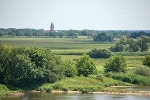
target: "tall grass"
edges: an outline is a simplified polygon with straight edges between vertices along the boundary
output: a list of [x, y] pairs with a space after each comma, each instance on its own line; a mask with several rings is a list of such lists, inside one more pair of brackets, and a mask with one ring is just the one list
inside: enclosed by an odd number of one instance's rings
[[92, 78], [91, 76], [87, 77], [75, 76], [77, 77], [70, 78], [66, 78], [57, 82], [53, 83], [55, 84], [50, 84], [48, 83], [38, 87], [37, 90], [44, 91], [49, 89], [52, 90], [61, 90], [66, 91], [70, 90], [75, 91], [82, 91], [83, 93], [86, 92], [98, 91], [102, 89], [104, 87], [115, 85], [121, 85], [126, 84], [122, 82], [117, 80], [112, 79], [112, 78], [105, 77], [104, 76], [102, 80], [98, 80], [100, 79], [93, 76]]

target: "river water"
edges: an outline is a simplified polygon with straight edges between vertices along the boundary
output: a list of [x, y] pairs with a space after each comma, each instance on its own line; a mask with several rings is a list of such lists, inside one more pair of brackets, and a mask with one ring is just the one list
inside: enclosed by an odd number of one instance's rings
[[21, 97], [0, 97], [0, 100], [150, 100], [150, 96], [138, 96], [122, 95], [115, 95], [99, 94], [76, 94], [60, 93], [44, 93], [46, 92], [34, 93], [29, 92], [25, 93], [25, 96]]

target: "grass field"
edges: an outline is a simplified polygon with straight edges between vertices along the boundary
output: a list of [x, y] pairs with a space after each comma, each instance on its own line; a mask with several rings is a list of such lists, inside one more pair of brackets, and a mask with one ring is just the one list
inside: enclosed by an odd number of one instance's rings
[[107, 48], [112, 45], [114, 45], [109, 43], [101, 44], [103, 43], [94, 42], [92, 39], [88, 38], [74, 38], [76, 39], [70, 38], [0, 38], [0, 43], [4, 44], [8, 44], [16, 46], [25, 46], [29, 47], [32, 46], [36, 46], [44, 48], [49, 48], [55, 53], [59, 53], [57, 54], [64, 53], [69, 53], [67, 52], [74, 53], [81, 52], [83, 52], [81, 53], [86, 52], [92, 49], [93, 48]]
[[[113, 43], [106, 43], [94, 42], [92, 38], [82, 37], [78, 38], [0, 38], [0, 43], [5, 44], [7, 44], [15, 46], [24, 46], [28, 47], [33, 46], [37, 46], [43, 48], [50, 48], [52, 51], [54, 53], [62, 56], [62, 59], [71, 59], [71, 60], [79, 58], [82, 54], [87, 52], [94, 48], [104, 48], [106, 49], [115, 44]], [[150, 52], [114, 52], [114, 54], [123, 55], [125, 58], [127, 62], [127, 66], [133, 68], [131, 67], [136, 67], [138, 64], [138, 66], [142, 65], [142, 60], [144, 57], [144, 55], [146, 55], [150, 54]], [[103, 71], [103, 66], [105, 63], [106, 59], [93, 59], [95, 62], [98, 70]], [[114, 41], [116, 42], [119, 40], [117, 39]]]

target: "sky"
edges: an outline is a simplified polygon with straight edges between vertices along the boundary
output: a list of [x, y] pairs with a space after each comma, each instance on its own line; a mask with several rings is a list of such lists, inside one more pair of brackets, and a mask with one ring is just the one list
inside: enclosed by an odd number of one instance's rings
[[93, 30], [150, 30], [150, 0], [0, 0], [0, 28], [25, 28], [40, 29], [49, 30], [49, 28], [52, 21], [54, 24], [55, 30], [70, 30], [68, 29], [80, 30], [86, 29]]

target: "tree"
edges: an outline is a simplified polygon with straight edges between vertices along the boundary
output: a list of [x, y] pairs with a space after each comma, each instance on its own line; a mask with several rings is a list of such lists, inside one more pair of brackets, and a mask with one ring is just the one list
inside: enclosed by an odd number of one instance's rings
[[84, 55], [78, 59], [76, 63], [76, 67], [78, 72], [79, 77], [81, 75], [88, 77], [87, 76], [91, 74], [96, 74], [97, 72], [96, 67], [94, 61], [89, 57], [90, 56], [86, 54], [82, 54]]
[[104, 71], [107, 72], [112, 72], [110, 71], [115, 72], [126, 72], [127, 68], [126, 65], [126, 61], [124, 57], [119, 55], [115, 56], [113, 56], [108, 59], [104, 66]]
[[69, 30], [68, 32], [68, 36], [71, 38], [77, 38], [78, 35], [76, 30]]
[[149, 55], [145, 56], [145, 58], [143, 60], [143, 65], [150, 67], [150, 55]]
[[139, 43], [137, 43], [141, 50], [141, 52], [146, 51], [149, 49], [150, 39], [150, 37], [145, 36], [141, 36], [138, 40], [137, 42]]
[[128, 49], [125, 49], [131, 52], [135, 52], [140, 50], [140, 48], [138, 44], [137, 45], [137, 41], [132, 38], [130, 40], [130, 38], [127, 40], [128, 46], [129, 44]]
[[72, 77], [76, 75], [77, 75], [77, 70], [73, 63], [73, 62], [70, 61], [70, 60], [66, 60], [68, 61], [65, 61], [65, 73], [66, 77]]
[[110, 42], [114, 41], [112, 37], [109, 36], [105, 33], [101, 33], [97, 34], [97, 36], [93, 38], [95, 42], [96, 41], [105, 42]]

